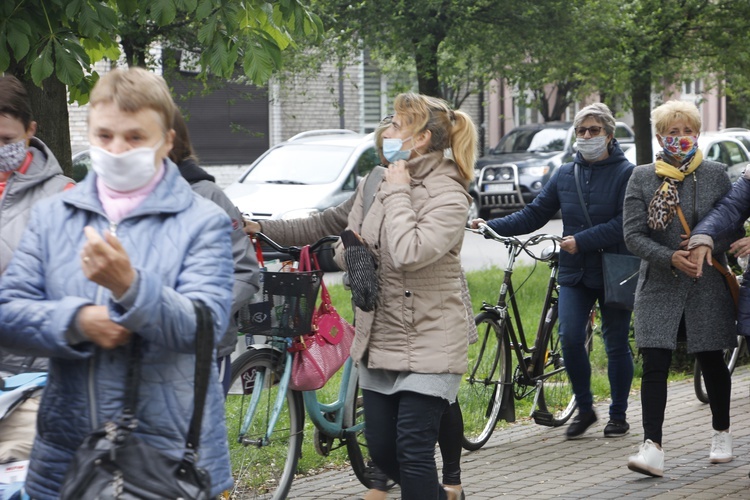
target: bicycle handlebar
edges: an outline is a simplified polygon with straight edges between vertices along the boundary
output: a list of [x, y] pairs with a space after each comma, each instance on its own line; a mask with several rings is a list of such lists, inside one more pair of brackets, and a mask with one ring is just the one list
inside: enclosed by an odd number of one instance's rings
[[483, 235], [485, 239], [491, 239], [503, 243], [516, 253], [516, 255], [522, 251], [526, 252], [532, 259], [543, 261], [548, 260], [535, 255], [528, 247], [536, 245], [545, 241], [551, 241], [556, 244], [562, 241], [561, 236], [550, 234], [537, 234], [532, 236], [525, 240], [522, 240], [514, 236], [501, 236], [485, 223], [480, 223], [477, 229], [466, 228], [469, 231]]
[[[278, 252], [290, 255], [294, 261], [299, 261], [300, 254], [303, 247], [294, 245], [292, 246], [282, 246], [263, 233], [258, 231], [254, 236], [265, 243]], [[314, 252], [324, 245], [338, 240], [340, 236], [332, 235], [326, 235], [310, 245], [310, 251]]]

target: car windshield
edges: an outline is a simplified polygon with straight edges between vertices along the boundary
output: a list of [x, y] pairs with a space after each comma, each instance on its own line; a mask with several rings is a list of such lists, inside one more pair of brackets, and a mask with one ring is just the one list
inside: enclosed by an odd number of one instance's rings
[[244, 183], [266, 183], [289, 184], [324, 184], [333, 182], [340, 174], [353, 151], [351, 147], [342, 147], [308, 144], [289, 144], [272, 150], [260, 160], [242, 181]]
[[495, 148], [495, 153], [534, 152], [554, 152], [564, 150], [564, 143], [567, 131], [565, 128], [544, 128], [540, 129], [517, 129], [512, 131], [503, 137]]

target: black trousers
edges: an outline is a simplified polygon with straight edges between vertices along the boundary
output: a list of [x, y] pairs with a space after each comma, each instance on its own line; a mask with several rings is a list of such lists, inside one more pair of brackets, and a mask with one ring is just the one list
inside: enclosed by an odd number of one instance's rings
[[365, 435], [370, 454], [376, 465], [391, 479], [400, 485], [403, 500], [445, 500], [446, 494], [438, 480], [434, 452], [438, 437], [441, 418], [449, 403], [445, 399], [406, 391], [387, 395], [368, 390], [363, 390], [364, 406], [366, 417]]
[[[672, 349], [643, 348], [639, 350], [643, 357], [643, 370], [641, 392], [644, 439], [650, 439], [657, 444], [662, 445], [662, 430], [667, 400], [667, 381], [672, 355]], [[724, 361], [723, 351], [706, 351], [695, 354], [701, 368], [703, 375], [712, 413], [712, 426], [714, 430], [724, 431], [730, 428], [730, 417], [731, 377]]]
[[454, 403], [450, 404], [443, 414], [440, 423], [438, 442], [443, 462], [442, 475], [443, 484], [450, 485], [457, 485], [461, 484], [461, 472], [460, 463], [462, 450], [463, 424], [462, 413], [457, 400]]

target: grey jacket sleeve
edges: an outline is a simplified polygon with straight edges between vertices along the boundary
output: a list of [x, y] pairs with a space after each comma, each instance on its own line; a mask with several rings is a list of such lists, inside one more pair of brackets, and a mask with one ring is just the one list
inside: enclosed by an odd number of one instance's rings
[[262, 232], [278, 243], [286, 246], [311, 244], [324, 236], [331, 235], [338, 235], [347, 227], [349, 214], [352, 210], [357, 193], [353, 193], [351, 197], [337, 206], [329, 208], [323, 211], [304, 218], [285, 220], [266, 220], [260, 221]]
[[244, 305], [248, 302], [259, 289], [259, 275], [258, 264], [251, 241], [244, 232], [241, 214], [239, 210], [216, 184], [209, 181], [201, 181], [192, 185], [194, 191], [201, 196], [210, 200], [217, 204], [228, 214], [232, 221], [233, 229], [231, 236], [234, 271], [233, 301], [230, 313], [230, 319]]

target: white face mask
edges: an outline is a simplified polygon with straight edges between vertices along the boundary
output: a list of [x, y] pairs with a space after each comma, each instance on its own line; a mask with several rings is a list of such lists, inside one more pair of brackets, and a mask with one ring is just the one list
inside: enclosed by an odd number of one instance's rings
[[0, 148], [0, 172], [10, 172], [20, 168], [26, 156], [28, 150], [25, 139], [14, 143], [7, 144], [1, 147]]
[[604, 135], [600, 136], [596, 136], [588, 139], [580, 138], [577, 139], [577, 149], [587, 161], [594, 161], [601, 157], [605, 152], [607, 148], [607, 136]]
[[102, 180], [105, 186], [119, 192], [130, 192], [144, 187], [153, 178], [156, 173], [155, 158], [157, 150], [165, 143], [163, 138], [155, 147], [145, 147], [137, 148], [118, 154], [113, 154], [101, 148], [94, 146], [90, 147], [90, 154], [93, 170]]

